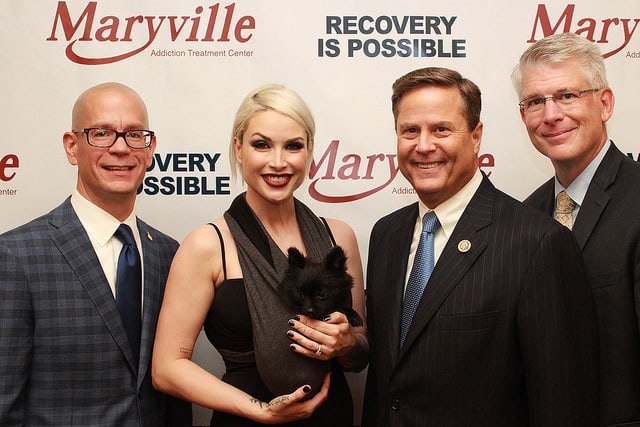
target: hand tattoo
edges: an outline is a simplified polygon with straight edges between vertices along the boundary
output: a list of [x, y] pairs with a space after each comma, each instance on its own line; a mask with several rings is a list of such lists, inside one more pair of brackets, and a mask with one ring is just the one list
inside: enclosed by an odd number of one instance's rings
[[288, 395], [284, 395], [286, 396], [281, 396], [274, 399], [269, 402], [266, 406], [268, 408], [272, 406], [274, 406], [284, 402], [288, 402], [290, 400]]
[[258, 404], [261, 408], [269, 408], [277, 405], [284, 402], [288, 402], [290, 399], [288, 395], [284, 395], [286, 396], [280, 396], [276, 398], [267, 403], [264, 402], [256, 398], [252, 397], [250, 398], [250, 402]]

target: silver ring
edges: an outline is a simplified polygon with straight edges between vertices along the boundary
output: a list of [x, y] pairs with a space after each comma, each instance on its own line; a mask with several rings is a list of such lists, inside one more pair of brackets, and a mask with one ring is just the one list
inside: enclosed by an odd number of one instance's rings
[[323, 348], [322, 344], [318, 344], [318, 346], [315, 352], [315, 356], [316, 355], [318, 356], [322, 354], [322, 346]]

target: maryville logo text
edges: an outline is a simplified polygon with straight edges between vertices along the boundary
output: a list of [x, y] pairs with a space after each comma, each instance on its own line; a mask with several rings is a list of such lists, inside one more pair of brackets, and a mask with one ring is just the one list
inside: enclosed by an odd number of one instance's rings
[[[340, 140], [333, 140], [322, 154], [314, 156], [309, 173], [310, 184], [308, 190], [311, 197], [321, 202], [334, 203], [340, 203], [360, 200], [379, 192], [389, 186], [395, 179], [399, 171], [396, 154], [382, 153], [374, 153], [364, 156], [357, 153], [347, 153], [340, 157], [338, 153], [340, 144]], [[336, 180], [344, 183], [349, 182], [352, 187], [358, 186], [361, 190], [356, 192], [351, 191], [347, 194], [337, 195], [325, 190], [331, 182]], [[495, 166], [494, 156], [490, 154], [481, 154], [479, 158], [479, 167], [483, 169], [487, 175], [491, 175], [490, 169]]]
[[[251, 39], [256, 25], [255, 18], [250, 15], [242, 15], [237, 12], [235, 2], [222, 7], [219, 3], [206, 7], [197, 6], [192, 16], [162, 15], [158, 16], [140, 15], [122, 17], [98, 14], [98, 2], [94, 1], [88, 3], [80, 13], [73, 15], [65, 1], [58, 2], [51, 32], [46, 41], [58, 41], [61, 36], [68, 44], [65, 51], [67, 58], [75, 63], [87, 65], [99, 65], [117, 62], [141, 53], [151, 46], [157, 40], [226, 44], [230, 42], [245, 43]], [[95, 43], [105, 43], [110, 49], [119, 49], [103, 56], [90, 56], [88, 52], [95, 52]]]
[[[8, 154], [4, 155], [0, 154], [0, 184], [5, 183], [12, 181], [15, 177], [18, 169], [20, 165], [19, 157], [15, 154]], [[13, 189], [8, 189], [0, 188], [0, 195], [7, 195], [12, 196], [17, 194], [17, 190]]]
[[576, 4], [568, 4], [556, 20], [553, 20], [545, 4], [539, 4], [536, 13], [530, 37], [526, 42], [533, 43], [540, 39], [556, 33], [573, 32], [588, 39], [602, 46], [603, 57], [606, 58], [616, 54], [625, 48], [631, 40], [640, 22], [640, 18], [628, 18], [610, 17], [599, 20], [591, 17], [581, 17], [576, 14]]

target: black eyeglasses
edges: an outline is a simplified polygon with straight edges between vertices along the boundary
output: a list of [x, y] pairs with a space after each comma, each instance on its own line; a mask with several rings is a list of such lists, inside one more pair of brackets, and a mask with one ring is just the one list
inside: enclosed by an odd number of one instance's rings
[[542, 110], [548, 100], [553, 100], [558, 107], [558, 108], [563, 109], [573, 104], [585, 94], [599, 91], [601, 88], [593, 88], [589, 89], [572, 91], [563, 91], [551, 96], [545, 96], [547, 97], [539, 96], [532, 97], [519, 101], [519, 107], [526, 113], [533, 113]]
[[95, 147], [104, 148], [110, 147], [116, 142], [119, 137], [123, 137], [126, 144], [130, 147], [136, 149], [146, 148], [150, 146], [154, 132], [149, 130], [129, 130], [120, 132], [112, 129], [100, 128], [85, 128], [81, 130], [73, 130], [74, 133], [84, 133], [86, 137], [88, 144]]

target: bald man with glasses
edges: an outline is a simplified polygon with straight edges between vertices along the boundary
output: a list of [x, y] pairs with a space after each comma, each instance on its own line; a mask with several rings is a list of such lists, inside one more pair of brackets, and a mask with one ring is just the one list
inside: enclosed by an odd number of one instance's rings
[[72, 112], [72, 130], [64, 134], [63, 143], [67, 159], [77, 170], [77, 185], [71, 196], [50, 212], [0, 236], [0, 423], [3, 427], [32, 425], [145, 427], [191, 426], [191, 406], [152, 388], [150, 372], [151, 352], [160, 305], [170, 264], [178, 245], [176, 241], [140, 220], [135, 213], [136, 192], [151, 161], [156, 145], [154, 132], [150, 131], [146, 106], [135, 90], [118, 83], [105, 83], [88, 89], [78, 97]]

